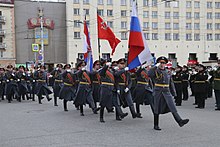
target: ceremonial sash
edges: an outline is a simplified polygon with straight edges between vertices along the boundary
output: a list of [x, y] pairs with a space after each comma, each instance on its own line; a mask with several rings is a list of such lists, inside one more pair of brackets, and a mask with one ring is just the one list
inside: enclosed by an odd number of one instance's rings
[[89, 84], [91, 84], [91, 82], [90, 78], [86, 72], [83, 72], [83, 75], [86, 79]]

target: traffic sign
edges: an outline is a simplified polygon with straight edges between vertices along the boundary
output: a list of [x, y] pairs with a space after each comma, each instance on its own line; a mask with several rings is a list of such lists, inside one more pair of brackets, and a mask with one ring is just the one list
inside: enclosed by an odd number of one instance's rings
[[39, 50], [39, 45], [37, 44], [32, 44], [32, 51], [34, 52], [38, 52]]

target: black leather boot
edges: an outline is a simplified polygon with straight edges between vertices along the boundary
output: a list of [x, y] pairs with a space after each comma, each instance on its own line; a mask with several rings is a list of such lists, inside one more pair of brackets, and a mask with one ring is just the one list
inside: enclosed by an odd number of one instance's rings
[[57, 103], [57, 97], [54, 97], [54, 106], [58, 106]]
[[42, 96], [38, 96], [38, 100], [39, 104], [42, 104], [41, 100], [42, 98]]
[[116, 119], [117, 121], [121, 121], [122, 120], [117, 110], [115, 111], [116, 115]]
[[189, 121], [189, 119], [182, 119], [177, 112], [173, 113], [172, 113], [175, 120], [179, 125], [181, 127], [182, 127], [188, 123]]
[[140, 105], [136, 103], [136, 106], [137, 118], [142, 118], [140, 111]]
[[135, 112], [134, 105], [130, 106], [129, 107], [130, 111], [132, 115], [132, 118], [136, 118], [137, 117], [137, 113]]
[[101, 107], [100, 112], [100, 121], [101, 123], [105, 123], [104, 118], [104, 107]]
[[159, 115], [158, 114], [154, 114], [154, 130], [156, 130], [160, 131], [161, 129], [159, 126]]
[[64, 111], [68, 111], [67, 106], [67, 101], [65, 100], [63, 100]]
[[84, 116], [83, 109], [83, 105], [80, 105], [80, 115], [83, 116]]

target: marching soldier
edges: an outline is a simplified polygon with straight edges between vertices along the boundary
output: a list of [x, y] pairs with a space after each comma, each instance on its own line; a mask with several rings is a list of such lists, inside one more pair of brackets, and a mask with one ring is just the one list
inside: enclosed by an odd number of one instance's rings
[[64, 100], [63, 101], [64, 111], [68, 111], [67, 106], [67, 102], [69, 101], [73, 101], [75, 99], [76, 93], [76, 89], [75, 85], [76, 81], [76, 76], [72, 73], [71, 69], [71, 65], [70, 64], [66, 64], [64, 67], [64, 70], [66, 70], [62, 73], [63, 85], [60, 91], [59, 98]]
[[185, 64], [182, 69], [182, 74], [181, 72], [182, 76], [182, 88], [183, 100], [188, 100], [189, 94], [188, 93], [189, 79], [189, 73], [188, 68]]
[[5, 76], [4, 78], [5, 74], [5, 69], [4, 68], [0, 68], [0, 101], [3, 100], [4, 100], [4, 96], [5, 84]]
[[19, 70], [17, 74], [16, 75], [17, 81], [19, 92], [19, 94], [23, 101], [24, 99], [25, 101], [25, 95], [28, 101], [29, 100], [28, 93], [28, 89], [26, 81], [27, 81], [27, 77], [25, 71], [25, 67], [23, 66], [19, 66]]
[[214, 89], [216, 101], [216, 107], [218, 107], [214, 110], [219, 111], [220, 109], [220, 60], [218, 60], [218, 66], [216, 70], [215, 70], [213, 74], [214, 78]]
[[76, 73], [78, 76], [79, 84], [78, 89], [76, 94], [76, 98], [74, 102], [74, 103], [76, 107], [80, 106], [80, 112], [81, 116], [84, 116], [83, 107], [83, 105], [89, 104], [90, 108], [92, 108], [94, 114], [97, 114], [97, 112], [99, 109], [100, 108], [96, 108], [95, 105], [92, 95], [92, 83], [91, 79], [89, 75], [89, 72], [85, 70], [86, 63], [83, 61], [78, 64], [79, 69]]
[[174, 97], [176, 105], [177, 106], [181, 106], [182, 102], [182, 97], [183, 85], [182, 81], [183, 81], [182, 77], [183, 77], [181, 72], [182, 68], [181, 66], [177, 66], [176, 69], [176, 73], [173, 75], [172, 76], [173, 81], [175, 86], [176, 94], [178, 94]]
[[56, 69], [52, 71], [50, 76], [53, 77], [54, 82], [52, 88], [53, 88], [54, 98], [54, 106], [58, 106], [57, 103], [57, 97], [59, 97], [59, 94], [61, 89], [63, 85], [62, 75], [62, 71], [63, 65], [61, 64], [57, 64]]
[[137, 112], [136, 114], [132, 98], [130, 89], [131, 89], [132, 84], [130, 74], [128, 71], [130, 69], [127, 67], [125, 67], [126, 61], [124, 58], [122, 58], [118, 60], [118, 66], [119, 70], [115, 72], [116, 82], [117, 91], [120, 97], [121, 102], [123, 107], [127, 107], [128, 106], [132, 115], [133, 118], [136, 118], [137, 116]]
[[11, 103], [13, 96], [17, 97], [16, 98], [19, 102], [21, 101], [20, 98], [18, 90], [18, 88], [16, 76], [15, 74], [17, 74], [13, 71], [13, 67], [12, 65], [8, 65], [7, 67], [7, 71], [5, 75], [6, 82], [5, 91], [6, 97], [8, 101], [8, 103]]
[[150, 69], [148, 73], [149, 78], [150, 77], [154, 84], [154, 98], [153, 102], [154, 114], [154, 129], [157, 130], [161, 130], [159, 126], [159, 114], [164, 114], [170, 112], [172, 112], [174, 118], [179, 125], [181, 127], [188, 123], [189, 121], [189, 119], [182, 119], [179, 115], [173, 101], [173, 96], [177, 96], [176, 95], [175, 89], [173, 84], [171, 75], [168, 74], [168, 72], [165, 67], [166, 63], [168, 63], [168, 59], [166, 57], [162, 56], [157, 59], [158, 67], [157, 66]]
[[199, 67], [199, 72], [195, 75], [194, 84], [195, 100], [196, 98], [197, 104], [199, 106], [195, 107], [198, 108], [203, 109], [205, 106], [205, 100], [207, 97], [207, 84], [208, 76], [205, 70], [206, 70], [204, 65], [200, 64]]
[[37, 82], [36, 86], [35, 91], [38, 97], [38, 100], [39, 104], [42, 104], [41, 100], [43, 99], [43, 95], [46, 95], [48, 101], [49, 101], [52, 99], [48, 96], [53, 93], [52, 92], [48, 87], [47, 84], [47, 74], [46, 70], [45, 72], [46, 68], [44, 65], [40, 65], [40, 70], [35, 72], [35, 78]]
[[136, 86], [134, 90], [133, 96], [134, 103], [136, 103], [136, 108], [137, 116], [138, 118], [142, 118], [140, 110], [140, 105], [146, 104], [144, 105], [150, 105], [152, 109], [153, 95], [152, 96], [153, 89], [151, 79], [149, 78], [147, 74], [148, 72], [146, 68], [147, 64], [144, 64], [137, 70], [136, 75], [137, 82]]

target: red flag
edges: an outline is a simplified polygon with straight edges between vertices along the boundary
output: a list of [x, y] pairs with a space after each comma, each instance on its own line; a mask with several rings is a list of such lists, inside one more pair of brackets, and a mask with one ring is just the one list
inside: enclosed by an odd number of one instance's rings
[[122, 42], [117, 38], [116, 37], [112, 31], [108, 25], [107, 27], [107, 25], [99, 15], [97, 15], [98, 29], [98, 38], [101, 39], [108, 40], [109, 43], [112, 49], [112, 56], [115, 51], [115, 49], [118, 44], [118, 43]]

